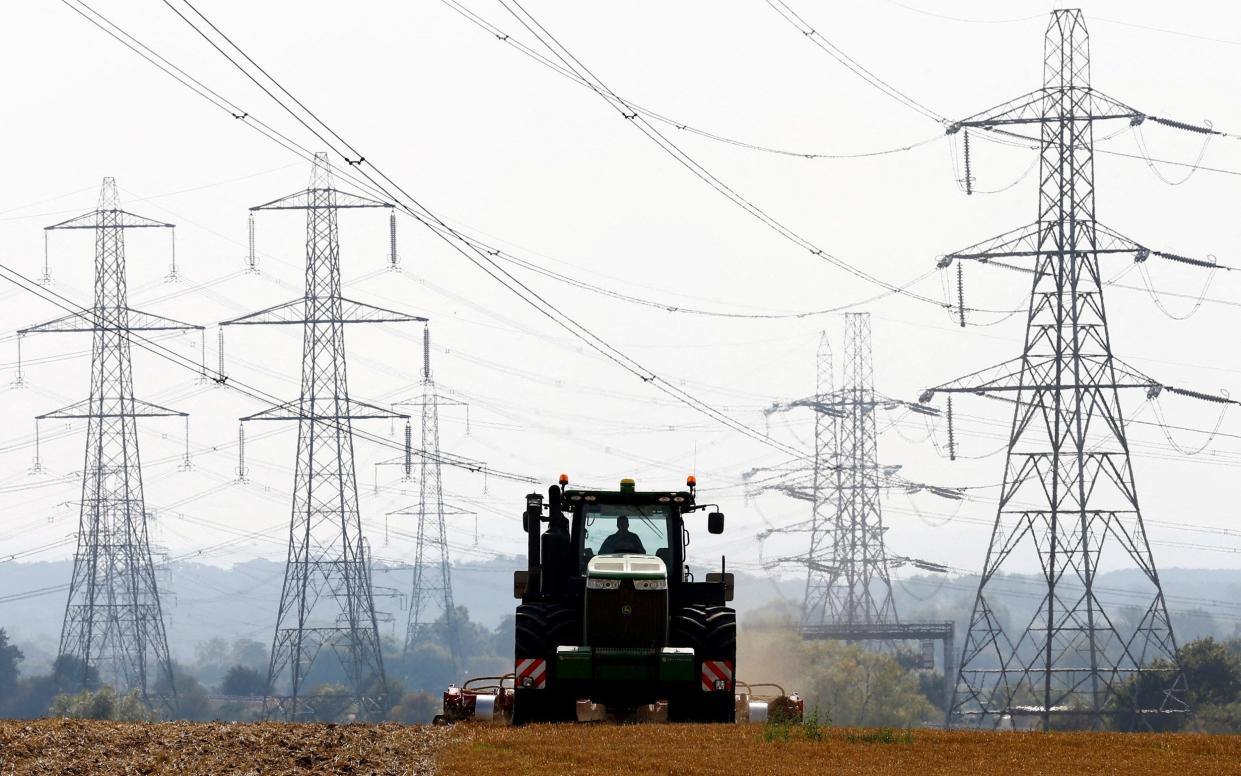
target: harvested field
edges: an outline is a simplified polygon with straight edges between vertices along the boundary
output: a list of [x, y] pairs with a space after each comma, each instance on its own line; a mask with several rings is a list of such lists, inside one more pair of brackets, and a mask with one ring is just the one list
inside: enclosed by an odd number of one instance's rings
[[66, 720], [0, 721], [0, 776], [27, 774], [84, 776], [88, 774], [216, 774], [268, 776], [302, 774], [412, 775], [431, 774], [433, 753], [448, 737], [447, 729], [398, 725], [339, 725], [263, 723], [122, 723]]
[[464, 730], [436, 757], [441, 773], [502, 773], [506, 776], [568, 776], [578, 774], [630, 776], [703, 776], [721, 774], [750, 774], [770, 776], [914, 774], [918, 776], [1016, 774], [1023, 776], [1080, 774], [1128, 776], [1227, 776], [1241, 773], [1241, 737], [1186, 734], [1004, 733], [945, 732], [933, 730], [895, 731], [823, 729], [821, 741], [808, 740], [794, 727], [787, 742], [757, 726], [620, 726], [584, 725], [580, 726], [533, 726], [525, 728], [475, 727]]
[[514, 728], [479, 726], [437, 728], [396, 725], [343, 725], [260, 723], [120, 723], [62, 720], [0, 721], [0, 776], [23, 774], [225, 774], [243, 776], [307, 774], [408, 775], [500, 772], [506, 776], [655, 776], [703, 776], [730, 773], [770, 776], [915, 774], [919, 776], [1013, 774], [1028, 776], [1080, 774], [1128, 776], [1227, 776], [1241, 773], [1241, 737], [1185, 734], [995, 733], [823, 729], [821, 740], [808, 740], [802, 728], [789, 728], [787, 741], [778, 730], [744, 726], [634, 725], [567, 725]]

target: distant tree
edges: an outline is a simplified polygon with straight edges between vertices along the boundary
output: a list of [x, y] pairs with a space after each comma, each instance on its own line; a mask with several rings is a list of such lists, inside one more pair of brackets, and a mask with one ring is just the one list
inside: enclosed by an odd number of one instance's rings
[[[1241, 732], [1241, 689], [1241, 657], [1211, 637], [1188, 642], [1178, 650], [1178, 659], [1188, 687], [1186, 698], [1200, 727], [1216, 732]], [[1132, 714], [1133, 709], [1157, 709], [1161, 707], [1172, 665], [1168, 660], [1158, 660], [1151, 663], [1147, 668], [1163, 670], [1137, 674], [1120, 688], [1110, 707], [1119, 713], [1114, 723], [1120, 729], [1151, 727], [1161, 731], [1181, 729], [1191, 724], [1191, 719], [1185, 715], [1146, 715], [1141, 721]]]
[[12, 697], [17, 688], [19, 679], [19, 671], [18, 664], [25, 657], [19, 648], [9, 643], [9, 636], [4, 629], [0, 627], [0, 705], [4, 705], [4, 700]]
[[412, 724], [423, 724], [430, 723], [435, 715], [439, 713], [442, 705], [441, 696], [425, 691], [406, 692], [400, 699], [399, 703], [390, 709], [386, 719], [390, 721]]
[[170, 719], [197, 721], [205, 721], [212, 718], [211, 706], [205, 689], [195, 676], [178, 663], [173, 662], [172, 667], [173, 676], [171, 687], [167, 675], [161, 675], [153, 685], [153, 694], [162, 699], [167, 699], [167, 703], [171, 706], [171, 710], [163, 709], [163, 713]]
[[1206, 733], [1235, 734], [1241, 732], [1241, 701], [1236, 701], [1231, 703], [1222, 705], [1206, 705], [1196, 710], [1196, 720], [1199, 728]]
[[331, 722], [354, 721], [346, 717], [354, 716], [350, 713], [355, 701], [352, 693], [342, 685], [333, 683], [320, 685], [314, 688], [307, 693], [304, 699], [305, 705], [311, 710], [313, 720], [321, 722]]
[[220, 694], [232, 696], [260, 696], [266, 693], [266, 678], [256, 670], [242, 665], [236, 665], [229, 669], [225, 675], [220, 685]]
[[53, 682], [56, 692], [72, 694], [87, 690], [100, 689], [100, 683], [98, 669], [85, 663], [80, 657], [70, 654], [62, 654], [56, 658], [53, 664], [52, 675]]
[[197, 643], [194, 648], [194, 660], [192, 666], [193, 673], [204, 681], [213, 684], [219, 681], [228, 667], [236, 662], [231, 660], [229, 644], [224, 638], [214, 637]]
[[108, 685], [96, 690], [85, 690], [76, 694], [59, 694], [53, 700], [49, 710], [50, 716], [80, 719], [126, 721], [149, 721], [153, 716], [149, 708], [142, 702], [139, 692], [135, 690], [120, 696]]
[[1190, 642], [1182, 647], [1178, 653], [1182, 669], [1185, 673], [1189, 689], [1191, 704], [1196, 707], [1208, 704], [1215, 705], [1226, 705], [1241, 699], [1241, 658], [1229, 651], [1225, 645], [1210, 637]]
[[262, 643], [253, 639], [243, 638], [235, 640], [230, 648], [229, 661], [232, 665], [251, 668], [264, 674], [268, 666], [268, 648]]
[[904, 669], [893, 656], [838, 642], [806, 643], [800, 650], [804, 674], [809, 684], [803, 690], [810, 702], [829, 714], [835, 724], [854, 726], [913, 726], [936, 717], [934, 708], [920, 689], [917, 675]]

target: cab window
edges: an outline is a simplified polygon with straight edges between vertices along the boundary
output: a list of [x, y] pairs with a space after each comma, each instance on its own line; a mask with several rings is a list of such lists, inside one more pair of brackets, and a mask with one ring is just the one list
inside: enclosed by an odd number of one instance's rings
[[656, 555], [663, 559], [666, 565], [670, 565], [671, 559], [668, 549], [668, 526], [669, 508], [664, 505], [640, 505], [595, 503], [583, 504], [584, 522], [580, 573], [584, 574], [589, 560], [596, 555], [619, 554], [637, 554]]

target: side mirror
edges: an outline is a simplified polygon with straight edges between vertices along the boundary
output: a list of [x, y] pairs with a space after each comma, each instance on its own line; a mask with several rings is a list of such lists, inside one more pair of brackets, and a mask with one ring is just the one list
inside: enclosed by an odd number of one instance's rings
[[724, 530], [724, 514], [720, 512], [713, 512], [708, 515], [707, 529], [710, 534], [722, 534]]
[[734, 576], [732, 572], [708, 572], [706, 575], [706, 582], [718, 584], [722, 584], [724, 588], [724, 601], [732, 601], [734, 597]]
[[519, 599], [524, 597], [529, 587], [529, 581], [530, 579], [528, 570], [518, 570], [514, 572], [513, 587], [514, 597]]

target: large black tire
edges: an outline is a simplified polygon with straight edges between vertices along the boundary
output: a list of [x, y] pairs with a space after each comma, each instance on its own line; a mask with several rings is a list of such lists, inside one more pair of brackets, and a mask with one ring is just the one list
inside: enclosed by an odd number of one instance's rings
[[[720, 660], [732, 662], [735, 672], [736, 650], [736, 618], [734, 609], [723, 606], [695, 606], [678, 608], [670, 619], [669, 646], [694, 648], [697, 666], [704, 660]], [[693, 690], [681, 697], [670, 699], [669, 716], [672, 721], [732, 723], [735, 719], [735, 697], [733, 692], [702, 692], [696, 682]]]
[[561, 645], [579, 645], [581, 641], [581, 623], [577, 611], [571, 607], [558, 604], [535, 603], [518, 605], [515, 621], [515, 660], [526, 658], [540, 658], [547, 661], [548, 679], [545, 689], [531, 689], [515, 688], [513, 724], [518, 725], [530, 723], [574, 721], [576, 717], [576, 699], [568, 696], [557, 687], [554, 674], [556, 648]]

